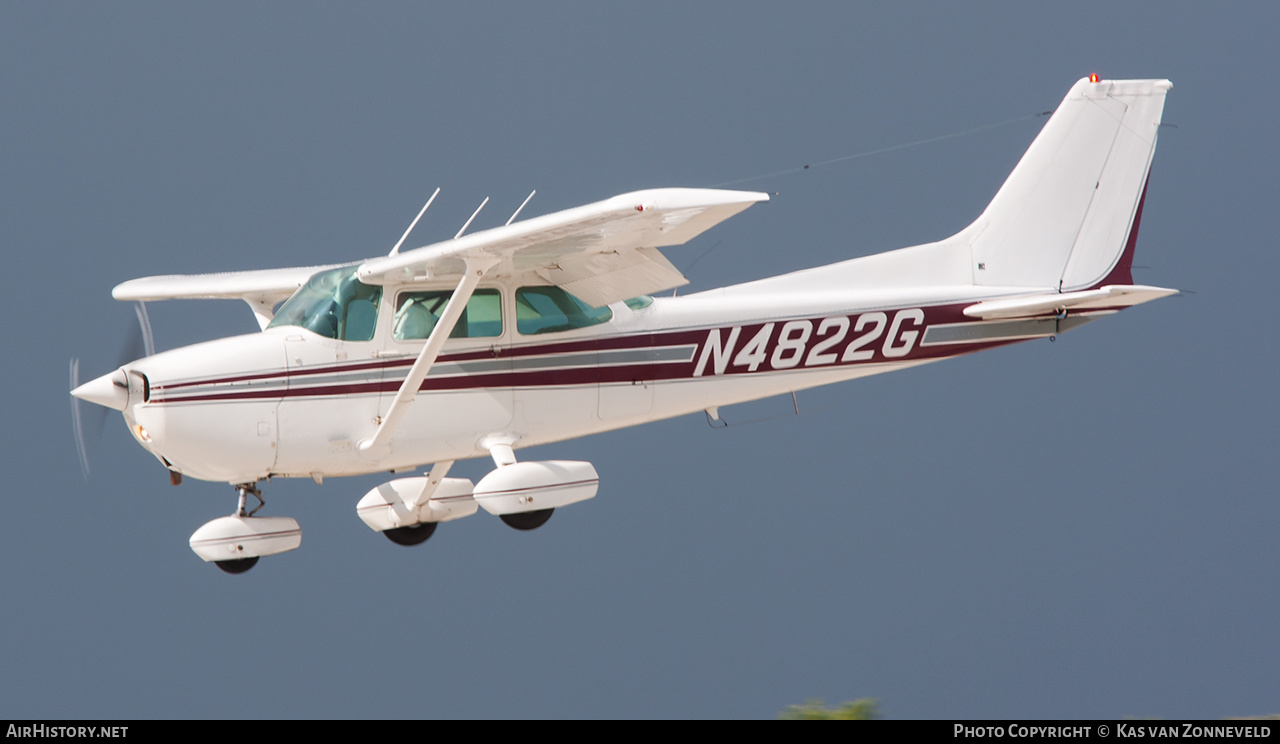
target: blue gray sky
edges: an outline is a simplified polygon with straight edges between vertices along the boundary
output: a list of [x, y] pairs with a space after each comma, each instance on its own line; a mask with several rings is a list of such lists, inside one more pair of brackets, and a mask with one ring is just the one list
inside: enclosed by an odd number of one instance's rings
[[[876, 697], [888, 718], [1216, 717], [1280, 712], [1276, 349], [1270, 311], [1280, 264], [1274, 244], [1279, 11], [1271, 4], [771, 3], [0, 3], [0, 162], [10, 344], [4, 367], [6, 508], [0, 531], [0, 717], [772, 717], [792, 702]], [[450, 237], [485, 195], [494, 199], [472, 229], [500, 224], [532, 188], [531, 216], [650, 186], [705, 186], [1007, 121], [1055, 107], [1075, 79], [1091, 74], [1172, 79], [1135, 262], [1137, 281], [1192, 290], [1060, 337], [799, 395], [802, 415], [713, 432], [699, 415], [541, 448], [525, 457], [591, 460], [602, 475], [600, 494], [525, 535], [484, 514], [442, 527], [427, 545], [405, 550], [372, 533], [355, 515], [355, 502], [382, 477], [270, 483], [268, 510], [301, 522], [304, 546], [236, 578], [215, 571], [186, 547], [192, 530], [235, 507], [229, 486], [189, 481], [177, 489], [111, 416], [83, 481], [70, 431], [67, 360], [99, 373], [113, 366], [133, 312], [110, 298], [111, 286], [137, 276], [329, 263], [385, 254], [436, 185], [444, 190], [410, 243]], [[700, 290], [941, 238], [977, 216], [1040, 127], [1027, 120], [917, 147], [748, 182], [778, 195], [669, 255], [689, 276]], [[241, 303], [177, 302], [149, 305], [159, 347], [168, 348], [257, 328]], [[788, 412], [788, 398], [725, 411], [741, 420]], [[478, 480], [490, 464], [474, 460], [453, 473]]]

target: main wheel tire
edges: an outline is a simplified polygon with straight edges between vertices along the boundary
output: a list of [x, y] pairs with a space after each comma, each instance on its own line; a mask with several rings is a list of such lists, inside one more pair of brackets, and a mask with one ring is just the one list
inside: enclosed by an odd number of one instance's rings
[[535, 529], [546, 523], [552, 515], [554, 508], [517, 513], [499, 515], [501, 520], [509, 526], [517, 530], [526, 531]]
[[214, 564], [221, 570], [229, 574], [241, 574], [253, 568], [259, 562], [259, 557], [254, 556], [249, 558], [222, 560], [224, 561], [214, 561]]
[[389, 529], [382, 533], [390, 540], [398, 545], [409, 546], [414, 546], [422, 543], [432, 536], [437, 526], [436, 522], [428, 522], [412, 526]]

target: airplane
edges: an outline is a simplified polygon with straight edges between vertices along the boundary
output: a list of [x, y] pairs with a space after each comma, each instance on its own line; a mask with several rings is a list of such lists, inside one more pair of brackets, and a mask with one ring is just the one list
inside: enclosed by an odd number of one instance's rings
[[[400, 546], [421, 544], [443, 523], [486, 510], [517, 530], [537, 529], [556, 509], [595, 497], [600, 480], [592, 463], [566, 460], [517, 461], [520, 449], [693, 413], [717, 420], [722, 407], [1059, 334], [1178, 290], [1134, 284], [1130, 270], [1169, 80], [1103, 80], [1094, 74], [1073, 86], [987, 207], [972, 224], [943, 240], [684, 296], [653, 297], [689, 283], [659, 249], [679, 245], [768, 198], [766, 193], [702, 188], [647, 189], [521, 221], [480, 231], [425, 246], [400, 252], [411, 228], [389, 254], [348, 264], [200, 275], [146, 277], [121, 283], [111, 292], [115, 300], [141, 302], [180, 298], [239, 299], [249, 305], [262, 330], [144, 356], [70, 391], [75, 398], [121, 411], [132, 436], [180, 482], [183, 476], [232, 484], [238, 497], [235, 512], [202, 525], [189, 539], [196, 555], [230, 573], [242, 573], [265, 557], [299, 548], [302, 530], [292, 518], [257, 516], [264, 503], [258, 483], [277, 477], [323, 478], [425, 469], [425, 473], [385, 481], [358, 500], [357, 515]], [[446, 476], [457, 460], [491, 457], [495, 468], [477, 482]]]

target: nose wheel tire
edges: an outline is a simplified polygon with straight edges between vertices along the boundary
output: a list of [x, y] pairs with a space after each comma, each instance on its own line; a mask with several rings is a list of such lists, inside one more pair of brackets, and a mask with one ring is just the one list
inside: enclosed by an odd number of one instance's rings
[[382, 532], [390, 540], [398, 545], [409, 546], [414, 546], [425, 542], [435, 531], [437, 524], [433, 522], [426, 522], [418, 525], [389, 529]]
[[259, 561], [259, 557], [251, 557], [249, 558], [235, 559], [219, 561], [214, 561], [214, 564], [223, 571], [229, 574], [241, 574], [253, 568]]
[[501, 520], [509, 526], [520, 531], [527, 531], [535, 529], [546, 523], [552, 515], [554, 508], [517, 513], [499, 515]]

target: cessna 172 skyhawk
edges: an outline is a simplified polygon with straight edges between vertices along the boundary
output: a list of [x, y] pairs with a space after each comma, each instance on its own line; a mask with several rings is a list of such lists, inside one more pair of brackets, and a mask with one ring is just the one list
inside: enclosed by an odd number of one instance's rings
[[[516, 461], [518, 449], [705, 410], [714, 418], [719, 407], [926, 363], [1028, 339], [1047, 337], [1177, 291], [1133, 284], [1130, 268], [1168, 80], [1104, 81], [1092, 76], [1075, 84], [983, 213], [971, 225], [945, 240], [677, 298], [647, 296], [688, 282], [658, 249], [681, 244], [768, 196], [764, 193], [682, 188], [640, 191], [401, 252], [348, 265], [134, 279], [114, 288], [115, 299], [232, 298], [248, 302], [263, 330], [146, 356], [74, 389], [75, 397], [122, 411], [135, 440], [175, 474], [230, 483], [239, 491], [238, 510], [201, 527], [189, 541], [197, 555], [232, 573], [249, 569], [259, 558], [299, 547], [301, 530], [292, 518], [255, 516], [245, 503], [269, 477], [327, 477], [431, 467], [427, 475], [394, 479], [368, 492], [356, 507], [365, 523], [400, 544], [420, 544], [440, 523], [473, 514], [481, 507], [518, 529], [535, 529], [556, 509], [596, 494], [598, 474], [587, 461]], [[454, 461], [488, 455], [497, 467], [478, 482], [445, 476]]]

